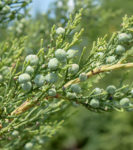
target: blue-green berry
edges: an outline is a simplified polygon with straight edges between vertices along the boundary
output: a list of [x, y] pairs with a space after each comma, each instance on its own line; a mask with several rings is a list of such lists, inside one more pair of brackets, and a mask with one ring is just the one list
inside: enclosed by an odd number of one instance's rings
[[65, 33], [65, 29], [61, 27], [60, 27], [56, 29], [56, 33], [59, 34], [64, 34]]
[[35, 55], [31, 54], [31, 55], [26, 56], [25, 60], [26, 62], [30, 62], [30, 65], [37, 65], [39, 61], [39, 59], [37, 55]]
[[5, 66], [3, 67], [2, 68], [2, 72], [3, 76], [5, 76], [9, 74], [10, 72], [10, 67], [6, 66]]
[[66, 97], [70, 99], [75, 99], [76, 97], [76, 93], [67, 92], [67, 93]]
[[71, 49], [69, 49], [66, 54], [67, 54], [67, 58], [70, 59], [74, 57], [75, 57], [75, 56], [77, 52], [75, 50]]
[[49, 60], [48, 64], [48, 68], [51, 70], [56, 70], [58, 67], [59, 63], [57, 59], [55, 58], [53, 58]]
[[29, 74], [25, 73], [24, 73], [20, 75], [18, 79], [19, 81], [19, 83], [25, 83], [31, 80], [31, 78]]
[[114, 85], [109, 85], [106, 89], [106, 91], [110, 94], [115, 94], [116, 88]]
[[104, 54], [103, 52], [99, 52], [95, 54], [94, 57], [97, 58], [101, 58], [105, 55]]
[[87, 80], [87, 76], [86, 73], [81, 73], [79, 76], [80, 81], [82, 82]]
[[95, 107], [93, 108], [98, 108], [100, 104], [99, 102], [100, 101], [96, 99], [92, 99], [90, 102], [90, 106]]
[[31, 150], [33, 147], [33, 143], [29, 142], [27, 143], [26, 143], [24, 147], [25, 147], [26, 150]]
[[37, 140], [39, 144], [44, 144], [45, 143], [45, 139], [41, 138], [42, 137], [37, 137]]
[[58, 77], [56, 73], [50, 73], [45, 76], [45, 80], [49, 83], [55, 83], [58, 79]]
[[21, 84], [22, 89], [25, 91], [30, 91], [32, 87], [32, 86], [31, 82], [28, 82]]
[[25, 72], [29, 74], [33, 74], [34, 72], [34, 68], [31, 66], [27, 66], [27, 67], [25, 71]]
[[115, 53], [118, 55], [120, 55], [125, 52], [125, 47], [121, 45], [118, 45], [116, 48]]
[[53, 89], [49, 89], [48, 94], [50, 96], [56, 96], [56, 89], [52, 88]]
[[79, 65], [77, 64], [72, 64], [70, 68], [68, 69], [69, 73], [74, 74], [76, 74], [79, 70]]
[[55, 57], [60, 61], [64, 61], [62, 60], [66, 59], [66, 51], [62, 49], [57, 49], [55, 52]]
[[124, 98], [120, 100], [120, 105], [124, 107], [129, 106], [130, 100], [128, 98]]
[[75, 93], [80, 93], [81, 91], [81, 86], [80, 88], [79, 84], [72, 84], [71, 87], [71, 91]]
[[3, 81], [3, 77], [4, 76], [0, 75], [0, 83]]
[[16, 130], [15, 129], [12, 133], [13, 136], [18, 136], [19, 134], [20, 133]]
[[132, 37], [132, 35], [130, 34], [124, 33], [120, 33], [118, 36], [119, 43], [120, 42], [124, 43], [122, 42], [128, 42]]
[[94, 94], [98, 95], [102, 93], [102, 89], [98, 88], [95, 88], [94, 90]]
[[106, 58], [106, 63], [111, 64], [112, 63], [116, 60], [115, 57], [116, 56], [110, 56]]
[[37, 86], [41, 87], [39, 86], [43, 86], [45, 79], [45, 77], [43, 75], [39, 74], [35, 76], [34, 82]]

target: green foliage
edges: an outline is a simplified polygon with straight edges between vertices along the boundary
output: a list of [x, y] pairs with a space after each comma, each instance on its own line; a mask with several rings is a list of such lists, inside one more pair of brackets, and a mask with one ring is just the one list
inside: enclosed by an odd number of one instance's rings
[[[87, 28], [92, 26], [91, 23], [94, 23], [95, 18], [102, 16], [102, 7], [100, 3], [95, 5], [93, 0], [78, 1], [74, 1], [75, 6], [72, 13], [67, 4], [67, 0], [56, 1], [54, 11], [56, 16], [59, 12], [63, 12], [56, 18], [51, 18], [50, 16], [51, 12], [49, 11], [44, 15], [39, 15], [40, 19], [21, 19], [20, 22], [15, 21], [10, 26], [10, 28], [5, 26], [4, 30], [9, 31], [10, 41], [6, 33], [0, 44], [0, 56], [1, 56], [0, 71], [0, 132], [1, 139], [0, 146], [1, 149], [47, 149], [47, 145], [52, 138], [62, 126], [65, 120], [72, 115], [72, 111], [68, 111], [72, 106], [77, 107], [81, 106], [92, 112], [109, 112], [118, 111], [120, 112], [133, 110], [133, 105], [132, 82], [125, 84], [125, 80], [129, 81], [128, 78], [121, 76], [121, 80], [114, 85], [110, 85], [108, 81], [106, 86], [100, 85], [106, 77], [111, 74], [113, 70], [117, 70], [123, 68], [127, 71], [127, 69], [133, 67], [133, 63], [131, 57], [133, 53], [133, 16], [129, 17], [125, 16], [120, 31], [113, 33], [111, 37], [104, 36], [103, 38], [98, 38], [96, 42], [93, 42], [91, 50], [87, 43], [89, 34], [93, 33], [93, 30], [87, 30]], [[93, 29], [95, 30], [106, 22], [109, 18], [116, 15], [116, 12], [112, 15], [109, 11], [102, 20], [96, 19], [97, 26]], [[42, 17], [47, 23], [40, 28]], [[91, 17], [89, 24], [83, 24], [87, 21], [86, 17]], [[90, 42], [95, 38], [91, 35]], [[20, 6], [20, 9], [26, 6], [27, 2], [25, 6]], [[100, 12], [97, 17], [94, 15]], [[10, 17], [6, 16], [9, 22]], [[4, 13], [8, 13], [7, 12], [4, 8]], [[59, 7], [62, 3], [63, 7]], [[5, 22], [4, 18], [1, 22]], [[16, 3], [14, 0], [12, 3]], [[85, 9], [80, 9], [82, 7]]]
[[7, 22], [12, 20], [16, 18], [19, 19], [20, 19], [24, 16], [23, 15], [20, 11], [22, 9], [26, 7], [31, 1], [32, 0], [9, 0], [11, 1], [5, 0], [0, 0], [0, 23]]

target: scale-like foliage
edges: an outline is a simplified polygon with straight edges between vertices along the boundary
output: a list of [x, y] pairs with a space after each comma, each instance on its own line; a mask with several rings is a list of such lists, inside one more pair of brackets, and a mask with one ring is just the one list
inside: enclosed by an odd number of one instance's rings
[[[95, 112], [128, 111], [133, 111], [133, 102], [132, 104], [133, 94], [132, 84], [124, 85], [122, 75], [121, 78], [121, 82], [117, 85], [108, 85], [106, 89], [96, 88], [93, 85], [108, 74], [111, 74], [113, 70], [124, 68], [126, 70], [133, 67], [133, 63], [131, 59], [133, 52], [132, 45], [133, 47], [133, 17], [129, 17], [125, 16], [123, 19], [122, 28], [120, 31], [113, 33], [112, 37], [108, 40], [105, 40], [107, 36], [100, 38], [94, 43], [91, 51], [88, 50], [85, 44], [80, 56], [78, 55], [78, 50], [73, 49], [74, 46], [78, 47], [82, 40], [81, 35], [85, 32], [83, 28], [79, 28], [80, 26], [83, 9], [81, 9], [75, 16], [71, 15], [67, 23], [64, 27], [53, 26], [50, 33], [48, 47], [43, 45], [45, 39], [41, 41], [40, 48], [36, 54], [30, 54], [25, 56], [26, 45], [28, 37], [24, 37], [24, 35], [20, 38], [7, 40], [0, 43], [0, 90], [0, 135], [1, 139], [0, 143], [0, 147], [4, 149], [43, 149], [47, 142], [61, 127], [65, 119], [70, 114], [66, 111], [71, 105], [76, 106], [82, 106], [91, 111]], [[88, 56], [86, 60], [82, 61], [86, 52], [88, 52]]]

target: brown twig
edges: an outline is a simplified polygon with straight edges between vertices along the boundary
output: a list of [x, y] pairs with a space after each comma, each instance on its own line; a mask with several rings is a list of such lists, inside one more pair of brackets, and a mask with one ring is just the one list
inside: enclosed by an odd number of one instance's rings
[[[95, 75], [101, 73], [114, 70], [122, 68], [129, 68], [133, 67], [133, 63], [128, 63], [126, 64], [122, 64], [108, 65], [101, 66], [99, 69], [99, 67], [94, 69], [95, 70], [92, 70], [86, 74], [89, 79], [90, 77]], [[66, 88], [70, 86], [71, 84], [78, 83], [80, 82], [79, 78], [77, 78], [75, 79], [70, 81], [64, 85], [64, 88]]]

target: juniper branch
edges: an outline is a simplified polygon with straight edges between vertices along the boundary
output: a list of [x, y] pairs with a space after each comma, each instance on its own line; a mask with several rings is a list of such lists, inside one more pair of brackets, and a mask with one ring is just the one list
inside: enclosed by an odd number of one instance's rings
[[[87, 76], [87, 78], [89, 78], [97, 74], [98, 74], [110, 71], [122, 68], [132, 68], [133, 67], [133, 63], [128, 63], [126, 64], [118, 64], [110, 65], [106, 65], [96, 68], [92, 70], [86, 74]], [[79, 83], [80, 81], [80, 79], [78, 78], [75, 79], [70, 81], [64, 85], [64, 88], [66, 88], [75, 83]]]
[[[95, 69], [91, 71], [86, 74], [88, 78], [89, 78], [95, 75], [106, 72], [122, 68], [126, 69], [124, 68], [131, 68], [133, 67], [133, 63], [126, 63], [128, 64], [123, 64], [107, 65], [96, 68]], [[26, 101], [20, 106], [14, 110], [11, 114], [12, 115], [18, 115], [24, 112], [34, 106], [37, 102], [37, 99], [36, 101], [32, 101], [28, 100]], [[75, 79], [70, 81], [64, 85], [64, 88], [66, 88], [75, 83], [79, 83], [80, 82], [79, 78], [77, 78]]]

